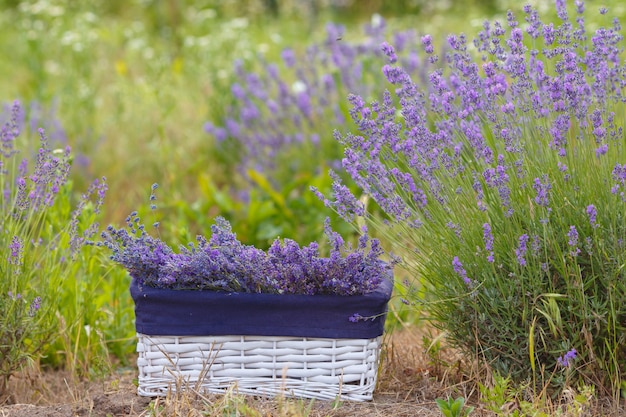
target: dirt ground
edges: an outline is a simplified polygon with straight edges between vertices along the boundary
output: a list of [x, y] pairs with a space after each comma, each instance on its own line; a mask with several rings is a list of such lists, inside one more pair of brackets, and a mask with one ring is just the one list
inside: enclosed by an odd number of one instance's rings
[[[133, 369], [126, 369], [109, 376], [103, 380], [77, 381], [66, 372], [31, 370], [15, 376], [10, 383], [10, 396], [0, 408], [0, 417], [16, 417], [47, 416], [51, 417], [82, 416], [104, 417], [115, 416], [150, 416], [149, 409], [155, 409], [155, 399], [137, 396], [134, 380], [137, 372]], [[429, 375], [430, 370], [424, 366], [420, 331], [405, 330], [393, 334], [385, 344], [383, 364], [374, 400], [367, 403], [355, 403], [343, 402], [338, 408], [325, 401], [314, 401], [310, 415], [327, 416], [387, 416], [442, 415], [436, 409], [435, 399], [441, 390], [438, 384]], [[254, 410], [263, 410], [265, 415], [277, 415], [275, 401], [264, 399], [251, 399]], [[165, 399], [156, 400], [163, 403]]]
[[[247, 398], [245, 403], [260, 416], [277, 416], [346, 417], [350, 416], [369, 417], [442, 416], [435, 403], [436, 398], [451, 396], [468, 398], [470, 403], [477, 398], [474, 384], [469, 381], [465, 371], [462, 375], [460, 365], [454, 366], [454, 354], [447, 353], [445, 368], [425, 354], [422, 342], [423, 332], [417, 328], [393, 333], [385, 343], [383, 360], [377, 389], [373, 401], [365, 403], [343, 402], [338, 405], [322, 401], [314, 401], [310, 411], [286, 410], [284, 404], [271, 399]], [[115, 373], [102, 380], [76, 381], [68, 373], [59, 371], [53, 372], [29, 371], [16, 376], [10, 382], [10, 397], [0, 408], [0, 417], [23, 417], [44, 416], [49, 417], [86, 416], [95, 417], [184, 416], [206, 415], [200, 413], [209, 404], [214, 404], [224, 400], [216, 395], [181, 399], [174, 398], [156, 399], [137, 396], [135, 383], [136, 373], [133, 369], [125, 369]], [[477, 417], [494, 415], [478, 407], [470, 414]], [[290, 406], [300, 404], [303, 409], [311, 403], [306, 402], [286, 403]], [[588, 412], [580, 415], [610, 415], [606, 413]], [[245, 414], [220, 413], [218, 415], [249, 415]]]

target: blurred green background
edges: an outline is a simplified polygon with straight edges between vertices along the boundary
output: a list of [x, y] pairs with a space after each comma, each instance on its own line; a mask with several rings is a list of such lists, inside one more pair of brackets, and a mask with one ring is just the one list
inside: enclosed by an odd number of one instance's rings
[[[232, 177], [232, 161], [215, 150], [213, 138], [202, 130], [205, 122], [219, 123], [233, 99], [229, 89], [234, 79], [233, 62], [240, 58], [249, 69], [258, 63], [260, 53], [268, 61], [279, 61], [280, 52], [286, 47], [302, 50], [324, 37], [326, 23], [333, 22], [346, 25], [343, 42], [357, 42], [364, 36], [361, 27], [377, 13], [384, 17], [390, 28], [413, 28], [419, 33], [456, 31], [463, 27], [479, 28], [483, 19], [501, 11], [497, 2], [363, 1], [174, 1], [27, 1], [5, 0], [0, 2], [0, 54], [0, 99], [9, 103], [18, 98], [25, 107], [36, 106], [43, 123], [57, 123], [59, 140], [72, 145], [76, 159], [73, 174], [77, 182], [85, 184], [93, 177], [107, 176], [110, 188], [105, 214], [107, 222], [120, 223], [129, 212], [145, 204], [152, 182], [161, 184], [161, 205], [189, 205], [211, 199], [202, 188], [202, 178], [210, 178], [212, 185], [228, 194], [228, 183], [239, 180]], [[199, 216], [235, 215], [214, 210], [195, 214]], [[319, 135], [328, 138], [332, 133], [332, 125]], [[52, 137], [51, 126], [44, 126]], [[169, 222], [178, 222], [168, 216]]]

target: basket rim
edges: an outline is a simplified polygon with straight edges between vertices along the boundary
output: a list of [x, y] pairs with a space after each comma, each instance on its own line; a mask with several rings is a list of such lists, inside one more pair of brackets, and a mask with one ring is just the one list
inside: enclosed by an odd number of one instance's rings
[[[284, 336], [338, 338], [372, 338], [383, 334], [388, 302], [393, 290], [393, 275], [383, 280], [375, 291], [359, 296], [234, 293], [207, 291], [160, 289], [140, 285], [137, 279], [132, 280], [130, 288], [131, 295], [135, 303], [136, 329], [139, 333], [155, 335], [181, 335], [190, 336], [238, 334], [243, 335]], [[368, 319], [352, 322], [349, 318], [356, 314]]]

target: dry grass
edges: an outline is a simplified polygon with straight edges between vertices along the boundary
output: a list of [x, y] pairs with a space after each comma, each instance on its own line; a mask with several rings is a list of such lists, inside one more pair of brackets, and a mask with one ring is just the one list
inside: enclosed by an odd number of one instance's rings
[[[96, 381], [78, 380], [67, 372], [32, 369], [11, 379], [10, 405], [0, 406], [0, 417], [23, 417], [36, 415], [53, 417], [70, 416], [120, 416], [139, 417], [146, 416], [163, 417], [180, 416], [323, 417], [377, 417], [442, 416], [435, 403], [436, 398], [463, 397], [476, 408], [471, 415], [476, 417], [496, 415], [479, 402], [478, 381], [489, 385], [489, 375], [472, 364], [463, 363], [455, 352], [431, 343], [435, 334], [429, 327], [409, 327], [393, 333], [387, 337], [384, 343], [379, 381], [373, 401], [364, 403], [315, 401], [302, 399], [280, 398], [269, 399], [238, 395], [235, 385], [224, 395], [207, 395], [192, 385], [161, 398], [151, 399], [137, 396], [135, 383], [136, 369], [125, 369]], [[572, 403], [575, 392], [571, 390], [560, 402], [536, 400], [537, 408], [541, 407], [545, 414], [533, 414], [540, 416], [615, 416], [626, 415], [623, 403], [592, 399], [581, 409], [562, 407], [563, 401]], [[520, 409], [519, 401], [510, 401], [499, 415], [511, 415]]]
[[279, 398], [269, 399], [238, 395], [235, 386], [225, 395], [206, 395], [192, 385], [183, 390], [172, 391], [167, 397], [151, 399], [136, 396], [135, 370], [124, 370], [111, 375], [103, 380], [91, 381], [78, 380], [69, 373], [60, 371], [46, 371], [34, 368], [17, 375], [10, 382], [10, 396], [6, 405], [0, 408], [0, 416], [14, 416], [19, 417], [33, 415], [37, 412], [54, 417], [65, 415], [114, 416], [120, 415], [129, 416], [276, 416], [282, 417], [327, 416], [337, 417], [359, 415], [363, 417], [378, 416], [389, 416], [440, 415], [433, 400], [444, 392], [445, 381], [440, 381], [436, 369], [425, 361], [421, 339], [424, 332], [417, 328], [409, 328], [387, 337], [384, 344], [379, 383], [373, 401], [365, 403], [316, 401], [297, 399]]
[[[373, 401], [365, 403], [339, 401], [330, 402], [285, 398], [264, 399], [237, 395], [236, 386], [224, 395], [205, 395], [192, 386], [154, 401], [151, 407], [154, 416], [199, 416], [203, 415], [220, 416], [237, 416], [318, 417], [324, 416], [335, 417], [360, 416], [364, 417], [385, 416], [440, 416], [434, 400], [450, 390], [445, 381], [439, 381], [439, 376], [433, 374], [437, 371], [433, 365], [429, 365], [422, 344], [423, 331], [418, 328], [411, 328], [395, 333], [387, 339], [384, 345], [379, 383]], [[451, 378], [449, 372], [440, 377]]]

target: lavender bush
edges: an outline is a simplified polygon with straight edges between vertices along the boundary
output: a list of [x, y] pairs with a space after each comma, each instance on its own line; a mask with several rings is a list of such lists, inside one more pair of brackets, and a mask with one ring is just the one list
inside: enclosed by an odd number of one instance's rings
[[[137, 213], [133, 212], [126, 220], [128, 227], [117, 229], [111, 225], [102, 233], [100, 245], [112, 251], [111, 259], [126, 268], [132, 277], [142, 284], [153, 287], [186, 290], [208, 290], [213, 291], [315, 295], [320, 294], [353, 295], [368, 293], [377, 288], [382, 280], [390, 277], [390, 265], [379, 259], [383, 252], [377, 239], [369, 239], [365, 229], [355, 249], [344, 243], [342, 237], [331, 229], [329, 220], [324, 226], [330, 245], [330, 256], [321, 257], [319, 245], [315, 242], [303, 247], [291, 239], [276, 240], [267, 251], [243, 244], [238, 240], [229, 223], [223, 218], [217, 217], [213, 226], [211, 237], [198, 236], [196, 242], [183, 246], [176, 252], [159, 238], [148, 234]], [[155, 200], [156, 183], [152, 189], [151, 200]]]
[[[383, 81], [378, 70], [384, 56], [379, 46], [387, 34], [385, 21], [377, 16], [371, 24], [365, 25], [363, 39], [356, 41], [347, 38], [345, 27], [328, 23], [326, 39], [322, 42], [309, 45], [303, 53], [289, 47], [281, 52], [282, 63], [268, 62], [260, 56], [261, 68], [246, 69], [242, 60], [235, 63], [234, 73], [236, 80], [231, 87], [231, 102], [218, 124], [206, 123], [205, 130], [215, 138], [224, 151], [239, 159], [237, 170], [254, 183], [253, 172], [266, 176], [275, 185], [285, 178], [304, 171], [311, 172], [321, 171], [324, 166], [338, 164], [342, 149], [332, 139], [333, 127], [351, 125], [344, 102], [347, 95], [351, 93], [369, 97]], [[419, 68], [416, 51], [407, 50], [407, 39], [414, 37], [413, 31], [395, 33], [397, 53], [404, 57], [406, 67], [412, 69]], [[238, 152], [232, 153], [233, 146]]]
[[70, 148], [50, 150], [48, 139], [43, 130], [39, 129], [39, 149], [33, 151], [28, 144], [19, 142], [24, 119], [19, 103], [15, 102], [9, 112], [0, 114], [0, 191], [0, 211], [2, 218], [0, 229], [0, 240], [2, 251], [0, 262], [3, 278], [0, 282], [0, 396], [4, 394], [9, 377], [28, 361], [42, 355], [47, 345], [58, 335], [59, 325], [58, 304], [65, 281], [70, 278], [71, 265], [78, 256], [81, 246], [98, 230], [94, 218], [102, 204], [106, 186], [103, 180], [96, 180], [79, 200], [76, 207], [72, 209], [71, 183], [68, 178], [71, 165]]
[[386, 221], [367, 215], [363, 203], [338, 180], [333, 198], [324, 202], [349, 219], [364, 215], [405, 253], [405, 262], [422, 286], [413, 302], [423, 306], [452, 344], [517, 382], [551, 383], [556, 389], [580, 379], [615, 395], [626, 370], [626, 244], [626, 155], [623, 126], [625, 119], [623, 39], [618, 21], [589, 33], [585, 27], [584, 2], [576, 1], [575, 18], [562, 0], [555, 3], [560, 24], [543, 23], [536, 10], [525, 6], [525, 24], [509, 11], [506, 22], [487, 23], [471, 45], [464, 35], [450, 35], [447, 40], [450, 51], [438, 57], [429, 34], [420, 39], [428, 65], [428, 83], [417, 83], [396, 60], [393, 48], [383, 46], [391, 62], [381, 69], [394, 88], [380, 100], [369, 103], [360, 96], [351, 96], [352, 115], [360, 134], [335, 135], [345, 147], [343, 167], [364, 193], [376, 201], [388, 216]]

